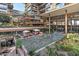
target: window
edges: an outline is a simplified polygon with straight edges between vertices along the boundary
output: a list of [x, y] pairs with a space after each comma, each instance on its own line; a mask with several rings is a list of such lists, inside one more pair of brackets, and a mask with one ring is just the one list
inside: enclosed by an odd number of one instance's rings
[[27, 10], [29, 10], [27, 11], [31, 10], [31, 8], [30, 6]]
[[64, 7], [64, 3], [57, 3], [56, 6], [56, 8], [63, 8]]
[[75, 21], [77, 22], [77, 25], [79, 25], [79, 21]]

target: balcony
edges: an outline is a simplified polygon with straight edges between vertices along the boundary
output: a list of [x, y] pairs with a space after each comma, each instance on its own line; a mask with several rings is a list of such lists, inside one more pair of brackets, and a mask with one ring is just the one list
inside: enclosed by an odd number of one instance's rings
[[0, 4], [4, 5], [7, 5], [7, 3], [0, 3]]
[[44, 8], [42, 9], [40, 9], [40, 11], [44, 11], [46, 9]]
[[38, 11], [37, 8], [32, 8], [32, 10], [37, 12]]
[[68, 5], [72, 3], [65, 3], [64, 5], [66, 5], [64, 6]]
[[25, 4], [25, 8], [29, 8], [31, 5], [32, 4], [29, 3]]
[[39, 6], [40, 7], [42, 7], [46, 5], [48, 3], [44, 3]]
[[37, 5], [36, 4], [32, 4], [32, 8], [33, 7], [37, 8]]
[[0, 9], [5, 10], [6, 10], [8, 9], [4, 7], [0, 7]]

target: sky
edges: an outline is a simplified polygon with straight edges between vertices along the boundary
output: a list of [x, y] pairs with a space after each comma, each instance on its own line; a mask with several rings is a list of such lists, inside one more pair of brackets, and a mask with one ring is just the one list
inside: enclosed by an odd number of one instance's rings
[[22, 3], [14, 3], [13, 5], [15, 10], [24, 11], [25, 7], [24, 9], [24, 4]]
[[[14, 9], [17, 10], [24, 11], [25, 7], [24, 9], [24, 4], [22, 3], [14, 3], [13, 6], [14, 4]], [[59, 4], [58, 8], [60, 8], [64, 6], [63, 3], [61, 4]]]

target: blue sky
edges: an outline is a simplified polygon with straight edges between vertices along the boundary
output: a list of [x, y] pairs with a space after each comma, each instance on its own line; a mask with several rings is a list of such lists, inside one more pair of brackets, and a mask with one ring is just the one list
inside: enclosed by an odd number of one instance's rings
[[22, 3], [14, 3], [13, 5], [15, 10], [25, 11], [24, 10], [24, 4]]
[[[17, 10], [24, 11], [25, 7], [24, 9], [24, 4], [22, 3], [14, 3], [13, 6], [14, 4], [14, 9]], [[64, 7], [62, 6], [65, 4], [61, 3], [63, 4], [59, 4], [58, 8]]]

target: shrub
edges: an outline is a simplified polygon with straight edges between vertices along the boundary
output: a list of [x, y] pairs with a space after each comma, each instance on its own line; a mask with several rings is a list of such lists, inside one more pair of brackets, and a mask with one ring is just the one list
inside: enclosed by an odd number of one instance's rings
[[53, 48], [47, 47], [47, 54], [50, 56], [56, 56], [57, 55], [56, 52], [56, 48]]
[[22, 46], [22, 40], [21, 39], [17, 39], [16, 42], [16, 47], [19, 48]]
[[0, 15], [0, 22], [8, 22], [6, 23], [10, 22], [11, 17], [6, 15], [2, 15], [4, 14]]
[[31, 56], [35, 55], [35, 49], [33, 47], [29, 52], [30, 57]]

